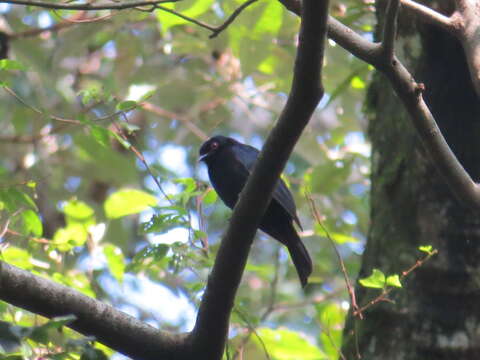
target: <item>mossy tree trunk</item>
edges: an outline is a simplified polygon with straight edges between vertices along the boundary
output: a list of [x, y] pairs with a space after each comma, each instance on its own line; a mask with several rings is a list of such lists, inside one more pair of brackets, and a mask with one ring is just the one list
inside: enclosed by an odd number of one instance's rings
[[[364, 320], [353, 319], [350, 314], [345, 327], [343, 352], [347, 359], [357, 359], [360, 354], [362, 359], [403, 360], [480, 359], [480, 211], [467, 208], [455, 199], [422, 146], [405, 111], [385, 78], [378, 74], [371, 85], [366, 105], [372, 149], [371, 225], [359, 277], [366, 277], [377, 267], [387, 274], [400, 273], [410, 267], [422, 254], [416, 248], [421, 245], [432, 245], [440, 253], [404, 279], [404, 288], [393, 292], [390, 297], [395, 303], [379, 303], [366, 310]], [[426, 84], [425, 98], [448, 142], [463, 165], [476, 182], [480, 180], [480, 102], [474, 92], [461, 46], [456, 40], [442, 30], [421, 23], [403, 10], [399, 20], [400, 33], [397, 44], [397, 50], [401, 58], [414, 74], [417, 81]], [[379, 293], [356, 286], [358, 302], [364, 304]], [[385, 3], [378, 0], [380, 24]]]

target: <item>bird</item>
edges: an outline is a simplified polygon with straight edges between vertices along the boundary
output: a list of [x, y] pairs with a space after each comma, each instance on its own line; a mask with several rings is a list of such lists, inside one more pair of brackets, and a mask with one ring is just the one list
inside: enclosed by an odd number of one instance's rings
[[[210, 138], [202, 144], [199, 150], [199, 161], [204, 162], [207, 166], [210, 182], [222, 201], [232, 210], [238, 199], [239, 195], [246, 183], [259, 155], [259, 150], [251, 146], [239, 142], [233, 138], [220, 135], [216, 135]], [[293, 222], [302, 228], [296, 212], [296, 206], [292, 195], [283, 180], [279, 179], [273, 191], [271, 200], [259, 224], [259, 229], [277, 240], [287, 248], [294, 265], [303, 288], [308, 284], [308, 278], [312, 272], [312, 261], [306, 248], [294, 227]]]

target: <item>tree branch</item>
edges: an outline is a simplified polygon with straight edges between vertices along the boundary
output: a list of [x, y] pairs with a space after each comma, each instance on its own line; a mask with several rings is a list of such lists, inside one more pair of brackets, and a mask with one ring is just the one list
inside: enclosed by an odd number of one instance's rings
[[270, 200], [271, 193], [292, 150], [323, 94], [320, 80], [323, 57], [328, 7], [328, 0], [305, 0], [304, 4], [298, 49], [291, 92], [286, 105], [276, 125], [268, 137], [254, 169], [235, 207], [226, 233], [223, 238], [200, 306], [196, 324], [191, 336], [195, 349], [202, 349], [202, 356], [207, 359], [219, 359], [223, 353], [230, 315], [233, 305], [236, 291], [240, 283], [250, 248], [260, 220]]
[[464, 49], [470, 73], [474, 87], [478, 97], [480, 98], [480, 38], [479, 34], [480, 22], [480, 8], [478, 2], [474, 1], [464, 1], [459, 3], [458, 10], [454, 13], [455, 17], [456, 30], [455, 34], [462, 44]]
[[155, 9], [158, 9], [169, 13], [179, 17], [196, 25], [206, 29], [213, 33], [208, 37], [211, 39], [216, 37], [230, 25], [240, 14], [244, 9], [258, 0], [248, 0], [245, 2], [236, 9], [231, 14], [224, 23], [218, 26], [214, 26], [197, 20], [193, 18], [187, 16], [172, 9], [159, 5], [155, 5]]
[[220, 33], [228, 27], [244, 9], [258, 0], [248, 0], [235, 10], [223, 24], [219, 26], [212, 30], [213, 32], [209, 37], [210, 39], [213, 38], [217, 37]]
[[132, 358], [145, 360], [172, 359], [189, 359], [188, 355], [183, 358], [181, 348], [188, 348], [185, 334], [175, 335], [160, 331], [108, 305], [84, 295], [72, 289], [35, 275], [0, 261], [0, 299], [14, 305], [49, 318], [72, 314], [77, 318], [69, 327], [87, 336], [93, 336], [102, 343]]
[[473, 84], [478, 97], [480, 98], [480, 38], [478, 35], [478, 31], [480, 20], [480, 9], [476, 1], [471, 1], [459, 0], [455, 2], [456, 10], [450, 17], [445, 16], [431, 9], [412, 0], [401, 0], [403, 5], [414, 12], [426, 22], [439, 26], [455, 36], [460, 41], [463, 46]]
[[387, 6], [386, 15], [384, 20], [383, 37], [381, 45], [385, 58], [387, 62], [391, 62], [394, 56], [395, 43], [395, 39], [397, 31], [397, 18], [400, 5], [400, 0], [390, 0]]
[[[443, 136], [422, 96], [422, 90], [423, 84], [417, 84], [411, 75], [395, 55], [391, 62], [385, 63], [382, 51], [381, 44], [368, 41], [340, 22], [331, 17], [328, 21], [328, 36], [348, 51], [357, 57], [374, 66], [386, 75], [400, 99], [409, 113], [413, 123], [422, 142], [438, 170], [458, 200], [467, 205], [474, 207], [480, 207], [480, 186], [475, 183], [460, 163]], [[300, 8], [300, 2], [296, 0], [279, 0], [288, 9], [297, 14]], [[474, 57], [480, 68], [480, 47], [471, 45], [472, 51], [479, 55]], [[474, 14], [480, 10], [470, 8], [470, 19], [473, 23], [475, 19]], [[478, 72], [479, 79], [478, 83], [480, 88], [480, 72]], [[477, 16], [477, 23], [480, 16]]]
[[122, 10], [148, 6], [153, 7], [158, 4], [176, 2], [180, 0], [164, 0], [142, 1], [130, 1], [106, 3], [93, 4], [87, 3], [83, 4], [79, 4], [57, 3], [33, 0], [6, 0], [0, 2], [5, 3], [32, 6], [50, 9], [69, 10], [84, 10], [88, 11], [101, 10]]
[[415, 1], [411, 0], [401, 0], [402, 6], [407, 9], [413, 12], [418, 16], [424, 21], [428, 23], [434, 24], [441, 27], [445, 30], [452, 33], [454, 32], [454, 28], [453, 23], [451, 18], [444, 15], [430, 8]]
[[12, 304], [48, 317], [74, 314], [78, 319], [68, 326], [86, 335], [95, 336], [97, 340], [135, 359], [187, 359], [198, 358], [216, 360], [222, 357], [235, 295], [241, 279], [253, 238], [261, 218], [270, 200], [271, 193], [292, 150], [324, 93], [320, 82], [324, 48], [324, 41], [327, 28], [328, 0], [305, 0], [291, 92], [280, 118], [267, 140], [257, 164], [241, 196], [219, 250], [199, 311], [194, 330], [189, 334], [173, 335], [159, 331], [105, 304], [80, 294], [76, 291], [7, 264], [0, 262], [0, 298]]

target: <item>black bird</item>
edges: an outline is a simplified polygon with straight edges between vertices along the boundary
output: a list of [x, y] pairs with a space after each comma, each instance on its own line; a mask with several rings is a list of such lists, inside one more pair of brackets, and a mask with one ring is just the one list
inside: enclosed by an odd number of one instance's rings
[[[201, 145], [199, 152], [200, 156], [199, 160], [206, 163], [210, 180], [214, 188], [222, 200], [229, 208], [233, 209], [258, 157], [259, 151], [255, 148], [241, 143], [231, 138], [223, 136], [214, 136]], [[312, 262], [308, 252], [298, 235], [293, 225], [293, 220], [302, 228], [296, 213], [296, 207], [292, 195], [283, 181], [280, 178], [272, 194], [272, 199], [260, 223], [259, 228], [286, 246], [292, 259], [303, 287], [307, 284], [307, 280], [312, 271]]]

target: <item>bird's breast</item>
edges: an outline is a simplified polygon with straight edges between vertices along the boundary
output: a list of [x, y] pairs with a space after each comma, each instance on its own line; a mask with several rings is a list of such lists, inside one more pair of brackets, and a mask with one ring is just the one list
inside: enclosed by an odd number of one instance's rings
[[218, 161], [208, 165], [208, 171], [210, 180], [214, 188], [222, 200], [228, 207], [233, 208], [238, 200], [238, 197], [244, 186], [249, 175], [245, 174], [245, 170], [235, 165], [235, 162], [227, 161]]

